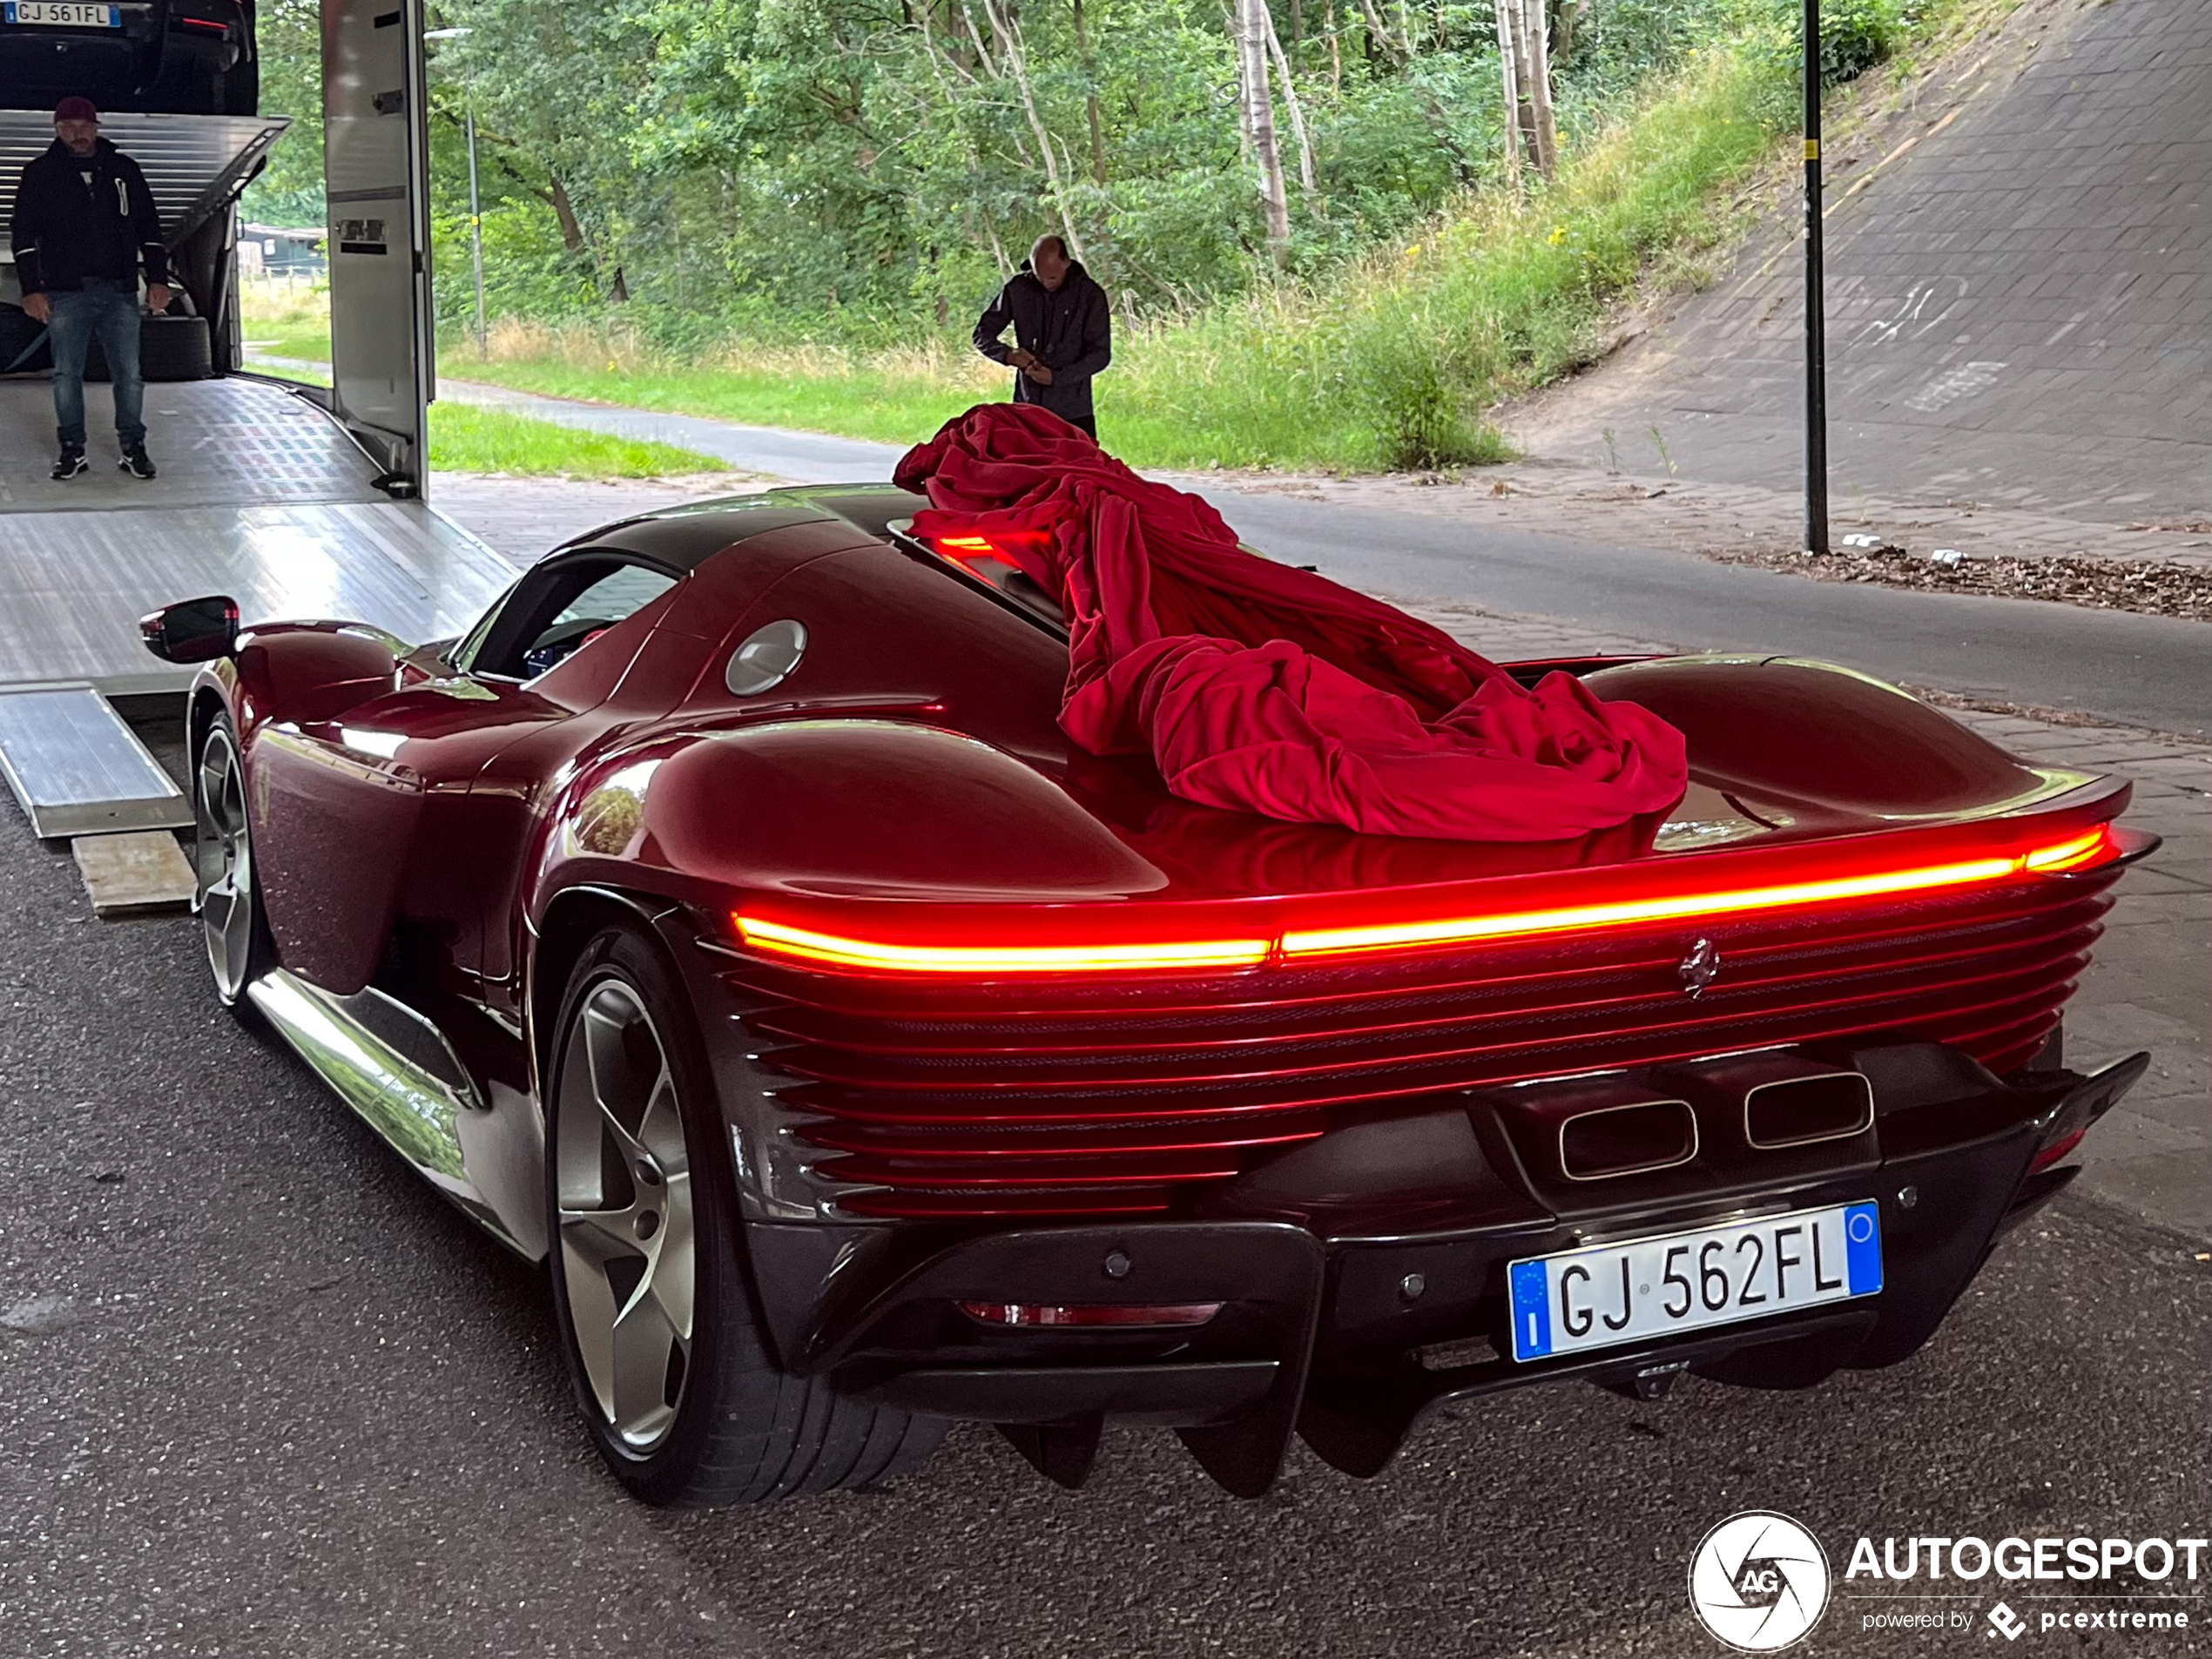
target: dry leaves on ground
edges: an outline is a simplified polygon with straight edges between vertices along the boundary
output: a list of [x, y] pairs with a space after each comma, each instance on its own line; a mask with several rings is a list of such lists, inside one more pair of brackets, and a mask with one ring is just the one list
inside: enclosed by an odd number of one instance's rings
[[1723, 563], [1750, 565], [1828, 581], [1878, 583], [1885, 585], [2047, 601], [2212, 622], [2212, 569], [2168, 562], [2054, 556], [2036, 558], [1971, 556], [1942, 563], [1892, 545], [1868, 550], [1839, 550], [1823, 556], [1794, 550], [1706, 550], [1706, 556]]

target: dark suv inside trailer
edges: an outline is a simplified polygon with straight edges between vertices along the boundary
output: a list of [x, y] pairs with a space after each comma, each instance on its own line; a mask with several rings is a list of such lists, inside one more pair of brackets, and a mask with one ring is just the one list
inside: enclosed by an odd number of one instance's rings
[[11, 107], [39, 107], [71, 95], [88, 97], [105, 111], [253, 115], [258, 109], [258, 64], [253, 0], [0, 0], [0, 84]]

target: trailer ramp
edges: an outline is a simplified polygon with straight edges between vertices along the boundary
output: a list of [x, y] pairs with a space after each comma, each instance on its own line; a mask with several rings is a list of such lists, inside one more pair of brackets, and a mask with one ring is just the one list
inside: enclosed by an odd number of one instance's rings
[[190, 672], [148, 657], [139, 642], [138, 617], [167, 602], [219, 591], [238, 598], [246, 620], [326, 617], [366, 622], [413, 643], [460, 633], [514, 577], [513, 565], [419, 502], [392, 502], [374, 487], [375, 466], [325, 412], [283, 387], [239, 377], [148, 388], [149, 446], [162, 472], [151, 482], [120, 474], [103, 442], [104, 388], [87, 388], [95, 469], [64, 484], [49, 479], [54, 439], [49, 388], [42, 379], [0, 382], [0, 685], [82, 680], [111, 695], [182, 688]]
[[192, 823], [192, 809], [179, 788], [108, 703], [91, 685], [82, 685], [0, 689], [0, 771], [37, 837], [50, 839], [186, 827]]

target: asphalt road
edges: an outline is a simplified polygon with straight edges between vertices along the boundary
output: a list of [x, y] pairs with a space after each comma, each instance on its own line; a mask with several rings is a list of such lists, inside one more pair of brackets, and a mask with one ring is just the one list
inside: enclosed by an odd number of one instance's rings
[[[2201, 623], [2044, 603], [1819, 582], [1662, 550], [1603, 546], [1487, 528], [1475, 532], [1438, 516], [1313, 502], [1223, 488], [1203, 491], [1247, 539], [1285, 561], [1313, 564], [1336, 580], [1403, 602], [1459, 599], [1498, 610], [1560, 617], [1633, 637], [1817, 657], [1888, 678], [1980, 698], [2073, 711], [2196, 737], [2212, 732], [2212, 630]], [[675, 444], [718, 456], [735, 467], [804, 482], [888, 479], [899, 446], [570, 401], [448, 380], [441, 395], [579, 427]]]
[[[0, 807], [0, 1653], [16, 1659], [152, 1656], [774, 1655], [782, 1659], [906, 1656], [1711, 1655], [1720, 1650], [1690, 1623], [1683, 1591], [1687, 1555], [1708, 1527], [1742, 1507], [1775, 1507], [1811, 1525], [1840, 1568], [1858, 1534], [2202, 1535], [2211, 1493], [2206, 1269], [2186, 1244], [2076, 1200], [2005, 1249], [1928, 1351], [1891, 1372], [1847, 1375], [1804, 1395], [1743, 1393], [1690, 1380], [1663, 1405], [1636, 1405], [1581, 1386], [1514, 1394], [1430, 1423], [1379, 1480], [1353, 1482], [1299, 1453], [1275, 1495], [1250, 1504], [1221, 1494], [1166, 1435], [1116, 1434], [1085, 1494], [1048, 1487], [990, 1433], [961, 1430], [927, 1470], [889, 1490], [745, 1512], [670, 1516], [631, 1504], [598, 1470], [572, 1417], [541, 1282], [436, 1199], [287, 1055], [212, 1004], [191, 921], [94, 922], [66, 858], [38, 846], [10, 806]], [[1864, 1603], [1839, 1601], [1801, 1653], [1892, 1653], [1908, 1638], [1858, 1635]], [[2068, 1650], [2153, 1655], [2185, 1647], [2112, 1635]]]
[[2054, 604], [1817, 581], [1667, 550], [1608, 548], [1555, 537], [1465, 528], [1437, 516], [1213, 490], [1209, 496], [1241, 533], [1279, 559], [1315, 565], [1339, 582], [1400, 599], [1458, 598], [1500, 610], [1568, 617], [1609, 631], [1714, 648], [1776, 651], [1839, 662], [1885, 678], [1978, 697], [2095, 714], [2123, 723], [2201, 737], [2212, 721], [2212, 629], [2199, 622]]

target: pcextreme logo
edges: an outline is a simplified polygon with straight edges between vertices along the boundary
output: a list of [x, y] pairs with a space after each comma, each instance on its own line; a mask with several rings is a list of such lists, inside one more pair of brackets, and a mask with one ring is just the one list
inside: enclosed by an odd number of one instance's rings
[[1708, 1533], [1692, 1555], [1688, 1580], [1691, 1608], [1708, 1632], [1730, 1647], [1747, 1653], [1770, 1653], [1790, 1647], [1807, 1635], [1819, 1620], [1828, 1603], [1831, 1575], [1824, 1551], [1811, 1533], [1790, 1517], [1770, 1512], [1749, 1511], [1728, 1518]]
[[[2203, 1538], [2007, 1537], [1993, 1542], [1975, 1537], [1861, 1538], [1851, 1551], [1843, 1594], [1858, 1601], [1861, 1630], [1965, 1633], [1979, 1626], [1984, 1635], [2006, 1648], [2026, 1635], [2094, 1631], [2184, 1632], [2201, 1623], [2197, 1581], [2210, 1547]], [[1805, 1526], [1778, 1512], [1748, 1511], [1727, 1518], [1705, 1534], [1690, 1558], [1689, 1598], [1695, 1615], [1713, 1637], [1741, 1653], [1772, 1653], [1797, 1644], [1818, 1624], [1831, 1598], [1832, 1575], [1824, 1548]], [[1852, 1590], [1851, 1580], [1956, 1584], [1958, 1589], [1866, 1594]], [[2022, 1614], [2003, 1600], [1981, 1607], [1986, 1582], [1993, 1579], [2044, 1605]], [[2036, 1581], [2072, 1581], [2077, 1588], [2055, 1594], [2026, 1587]]]

